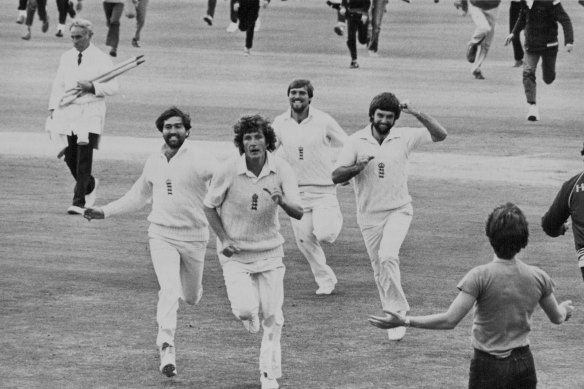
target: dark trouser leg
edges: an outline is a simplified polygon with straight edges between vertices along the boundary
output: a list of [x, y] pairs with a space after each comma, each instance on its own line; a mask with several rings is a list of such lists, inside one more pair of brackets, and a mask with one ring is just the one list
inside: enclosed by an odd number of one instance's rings
[[337, 13], [337, 22], [340, 23], [345, 23], [346, 20], [345, 15], [341, 14], [340, 10], [338, 10]]
[[256, 6], [245, 6], [241, 5], [238, 11], [239, 25], [239, 29], [246, 32], [246, 39], [245, 46], [247, 49], [251, 49], [253, 45], [254, 31], [255, 24], [259, 15], [259, 4]]
[[92, 168], [93, 150], [97, 145], [99, 140], [99, 135], [91, 133], [89, 135], [90, 140], [88, 145], [77, 145], [77, 135], [67, 136], [68, 145], [65, 151], [65, 161], [72, 175], [76, 181], [73, 200], [73, 205], [83, 207], [85, 204], [85, 195], [91, 193], [95, 187], [95, 180], [91, 173]]
[[536, 104], [536, 70], [540, 55], [539, 53], [534, 53], [526, 52], [524, 65], [523, 72], [523, 82], [526, 99], [529, 104]]
[[122, 3], [103, 3], [104, 9], [106, 16], [108, 29], [108, 33], [106, 39], [106, 45], [112, 47], [113, 49], [117, 49], [119, 42], [120, 20], [123, 12], [124, 4]]
[[40, 20], [45, 21], [47, 20], [46, 6], [47, 0], [36, 0], [37, 2], [38, 7], [37, 10]]
[[238, 11], [237, 13], [234, 9], [234, 6], [235, 0], [230, 0], [230, 18], [231, 22], [236, 23], [237, 23], [238, 19]]
[[68, 4], [69, 0], [56, 0], [57, 7], [58, 11], [58, 18], [59, 24], [65, 24], [66, 22], [67, 15], [68, 9]]
[[64, 160], [68, 167], [74, 179], [77, 181], [77, 135], [67, 135], [67, 141], [68, 145], [66, 149], [65, 148]]
[[137, 40], [140, 40], [140, 35], [141, 31], [145, 24], [147, 8], [148, 6], [149, 0], [140, 0], [137, 7], [136, 8], [136, 30], [135, 37], [133, 37]]
[[38, 6], [37, 4], [37, 0], [29, 0], [27, 4], [27, 9], [26, 7], [27, 12], [25, 24], [30, 27], [33, 23], [35, 14]]
[[255, 21], [251, 23], [249, 23], [246, 32], [245, 48], [246, 47], [247, 49], [251, 49], [253, 45], [254, 30], [255, 26]]
[[74, 190], [73, 205], [81, 207], [85, 207], [85, 196], [88, 192], [88, 185], [90, 181], [92, 165], [93, 149], [89, 144], [84, 144], [82, 145], [78, 145], [77, 156], [77, 182]]
[[372, 0], [372, 10], [371, 14], [372, 16], [371, 21], [371, 25], [372, 31], [369, 46], [369, 50], [377, 52], [380, 32], [384, 12], [385, 0]]
[[[511, 32], [519, 16], [521, 7], [521, 3], [517, 2], [511, 1], [509, 11], [509, 32]], [[520, 34], [518, 34], [513, 37], [512, 43], [514, 55], [514, 59], [517, 61], [523, 60], [524, 54], [520, 38]]]
[[207, 7], [207, 15], [214, 17], [214, 14], [216, 7], [217, 0], [208, 0]]
[[369, 39], [368, 34], [368, 25], [369, 25], [368, 21], [364, 23], [360, 20], [359, 19], [358, 26], [357, 35], [359, 43], [363, 44], [367, 44]]
[[556, 60], [558, 51], [556, 47], [545, 51], [542, 55], [542, 75], [543, 81], [547, 84], [551, 84], [555, 80], [556, 76], [556, 70], [555, 72], [556, 64]]
[[347, 15], [347, 46], [350, 52], [351, 57], [352, 61], [357, 59], [356, 36], [358, 27], [355, 15]]
[[19, 0], [19, 4], [18, 9], [19, 11], [23, 11], [27, 9], [27, 0]]

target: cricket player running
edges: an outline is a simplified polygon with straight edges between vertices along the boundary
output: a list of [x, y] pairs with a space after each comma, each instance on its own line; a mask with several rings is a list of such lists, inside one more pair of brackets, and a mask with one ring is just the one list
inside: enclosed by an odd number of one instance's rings
[[[401, 285], [399, 251], [407, 233], [413, 216], [412, 199], [407, 188], [407, 172], [409, 157], [413, 150], [424, 144], [443, 141], [447, 135], [445, 128], [432, 117], [417, 110], [408, 103], [401, 104], [394, 94], [385, 92], [375, 96], [370, 104], [369, 115], [371, 124], [350, 136], [339, 156], [332, 177], [333, 183], [342, 183], [354, 178], [354, 183], [357, 208], [357, 218], [371, 262], [383, 309], [405, 314], [410, 308]], [[414, 116], [426, 128], [394, 128], [395, 123], [399, 119], [401, 112]], [[389, 340], [401, 340], [405, 335], [405, 326], [387, 330]]]
[[176, 107], [170, 107], [157, 118], [156, 127], [161, 132], [165, 143], [158, 152], [150, 156], [146, 162], [141, 176], [123, 197], [102, 207], [87, 208], [84, 215], [87, 220], [99, 219], [139, 210], [147, 204], [152, 203], [152, 210], [148, 217], [151, 224], [148, 231], [150, 251], [153, 265], [160, 287], [157, 311], [158, 333], [156, 342], [160, 352], [160, 372], [171, 378], [177, 374], [175, 355], [175, 335], [177, 323], [177, 314], [180, 299], [191, 305], [197, 304], [202, 296], [202, 281], [205, 253], [209, 236], [208, 223], [203, 210], [203, 199], [215, 165], [212, 158], [205, 158], [203, 150], [187, 141], [191, 128], [191, 117]]
[[326, 258], [320, 242], [332, 243], [337, 239], [342, 227], [343, 219], [336, 193], [336, 186], [331, 179], [331, 173], [333, 169], [333, 160], [340, 149], [349, 137], [331, 116], [315, 108], [310, 106], [314, 93], [314, 88], [309, 80], [299, 79], [290, 82], [287, 93], [291, 108], [274, 119], [273, 127], [277, 135], [280, 154], [292, 167], [297, 177], [302, 203], [304, 207], [304, 215], [301, 220], [290, 219], [298, 247], [308, 262], [318, 286], [317, 295], [329, 295], [334, 290], [337, 280], [334, 272], [326, 262]]
[[222, 164], [214, 174], [204, 202], [207, 219], [218, 237], [217, 249], [233, 314], [242, 321], [245, 328], [251, 333], [258, 333], [260, 324], [259, 312], [263, 315], [262, 325], [264, 330], [259, 361], [261, 389], [278, 389], [277, 379], [281, 377], [281, 334], [284, 321], [282, 309], [284, 296], [283, 283], [285, 268], [283, 261], [283, 238], [279, 231], [278, 208], [294, 219], [301, 219], [303, 215], [297, 183], [293, 170], [287, 162], [271, 153], [275, 150], [276, 136], [268, 121], [260, 115], [243, 116], [234, 126], [235, 134], [234, 141], [241, 155]]

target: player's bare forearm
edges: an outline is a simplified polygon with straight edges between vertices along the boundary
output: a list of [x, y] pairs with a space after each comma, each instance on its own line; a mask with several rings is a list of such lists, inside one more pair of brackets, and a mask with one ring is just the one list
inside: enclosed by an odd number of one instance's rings
[[426, 128], [429, 132], [434, 142], [439, 142], [444, 140], [447, 136], [447, 132], [445, 128], [435, 119], [429, 115], [423, 113], [419, 111], [412, 111], [412, 115], [416, 117]]
[[218, 213], [216, 208], [211, 208], [204, 206], [204, 212], [211, 227], [221, 242], [225, 241], [228, 237], [226, 233], [221, 219]]
[[299, 204], [288, 202], [284, 196], [279, 204], [279, 205], [286, 213], [289, 216], [295, 219], [300, 220], [303, 216], [303, 209], [301, 205]]
[[357, 165], [351, 165], [353, 166], [340, 167], [336, 168], [332, 173], [332, 180], [334, 184], [339, 184], [344, 183], [348, 181], [361, 172]]

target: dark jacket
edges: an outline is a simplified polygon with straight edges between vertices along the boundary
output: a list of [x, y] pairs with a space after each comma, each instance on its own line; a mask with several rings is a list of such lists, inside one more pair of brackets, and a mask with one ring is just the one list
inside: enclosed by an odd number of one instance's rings
[[484, 10], [488, 10], [493, 9], [498, 7], [501, 1], [502, 0], [470, 0], [470, 3], [474, 6]]
[[341, 5], [346, 8], [349, 13], [357, 13], [364, 14], [368, 13], [369, 9], [371, 5], [371, 1], [369, 0], [342, 0], [342, 1]]
[[563, 8], [560, 2], [555, 3], [549, 0], [535, 0], [530, 10], [524, 0], [521, 1], [521, 12], [512, 32], [515, 36], [524, 28], [525, 40], [525, 47], [526, 51], [531, 52], [543, 51], [549, 48], [556, 48], [559, 46], [558, 39], [558, 22], [562, 25], [565, 44], [573, 44], [574, 40], [572, 23], [569, 17]]
[[544, 232], [551, 237], [556, 237], [560, 235], [564, 232], [563, 225], [570, 216], [572, 220], [572, 228], [576, 250], [583, 277], [584, 277], [584, 171], [579, 174], [574, 176], [563, 184], [561, 188], [549, 209], [543, 217], [541, 222]]

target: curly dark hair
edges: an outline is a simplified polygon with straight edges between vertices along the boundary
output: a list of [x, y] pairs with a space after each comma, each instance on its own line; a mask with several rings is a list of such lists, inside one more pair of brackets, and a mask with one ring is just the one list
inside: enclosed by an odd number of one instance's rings
[[233, 127], [235, 135], [234, 140], [234, 144], [239, 150], [240, 154], [244, 154], [243, 138], [245, 134], [257, 132], [261, 132], [263, 134], [266, 141], [266, 147], [268, 151], [274, 151], [276, 148], [276, 135], [267, 118], [264, 117], [258, 114], [248, 115], [242, 116], [239, 120]]
[[384, 92], [375, 96], [370, 103], [369, 112], [370, 121], [373, 121], [373, 117], [376, 110], [379, 109], [385, 111], [392, 111], [395, 115], [395, 120], [399, 119], [401, 113], [400, 102], [396, 96], [392, 93], [388, 92]]
[[172, 106], [167, 109], [156, 119], [155, 123], [158, 130], [162, 133], [164, 122], [168, 119], [176, 116], [181, 118], [183, 125], [186, 130], [191, 130], [191, 119], [189, 115], [181, 110], [175, 106]]
[[488, 217], [485, 228], [486, 234], [497, 256], [502, 259], [511, 259], [524, 248], [527, 246], [529, 235], [528, 225], [525, 216], [519, 207], [512, 203], [508, 202], [495, 208]]

